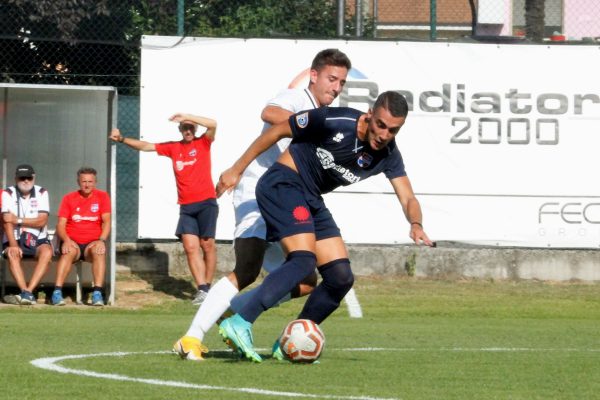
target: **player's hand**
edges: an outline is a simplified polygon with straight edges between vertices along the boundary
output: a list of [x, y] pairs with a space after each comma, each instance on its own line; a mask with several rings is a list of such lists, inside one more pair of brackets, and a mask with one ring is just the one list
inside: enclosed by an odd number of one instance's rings
[[231, 168], [229, 168], [222, 173], [216, 186], [216, 194], [219, 198], [224, 192], [230, 193], [237, 184], [240, 178], [240, 174], [235, 171]]
[[183, 122], [188, 121], [188, 115], [186, 114], [180, 113], [176, 113], [169, 118], [169, 121], [180, 123]]
[[61, 245], [61, 254], [67, 254], [71, 252], [71, 251], [75, 251], [76, 247], [74, 246], [76, 246], [74, 242], [70, 240], [66, 240], [68, 241], [64, 241]]
[[109, 136], [109, 139], [115, 142], [119, 142], [122, 136], [119, 129], [117, 128], [113, 128]]
[[10, 257], [14, 257], [21, 258], [23, 257], [23, 253], [21, 248], [18, 246], [9, 246], [7, 249], [7, 256]]
[[421, 226], [417, 224], [412, 224], [411, 226], [411, 230], [409, 235], [416, 245], [420, 245], [423, 244], [432, 247], [434, 247], [434, 242], [430, 240], [426, 234]]

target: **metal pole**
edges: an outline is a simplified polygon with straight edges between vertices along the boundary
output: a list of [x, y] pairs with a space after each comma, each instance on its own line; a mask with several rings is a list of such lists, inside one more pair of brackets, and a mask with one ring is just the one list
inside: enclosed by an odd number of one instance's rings
[[430, 0], [430, 39], [431, 41], [435, 41], [437, 36], [437, 31], [436, 33], [437, 25], [436, 4], [436, 0]]
[[178, 0], [177, 9], [177, 24], [178, 28], [177, 33], [178, 36], [184, 36], [184, 0]]
[[362, 1], [360, 0], [355, 0], [355, 8], [356, 26], [355, 35], [356, 37], [360, 37], [362, 33]]
[[337, 3], [337, 33], [338, 37], [340, 37], [344, 36], [345, 10], [345, 0], [338, 0]]
[[377, 38], [378, 26], [378, 0], [373, 0], [373, 24], [374, 22], [373, 30], [373, 34], [374, 38]]

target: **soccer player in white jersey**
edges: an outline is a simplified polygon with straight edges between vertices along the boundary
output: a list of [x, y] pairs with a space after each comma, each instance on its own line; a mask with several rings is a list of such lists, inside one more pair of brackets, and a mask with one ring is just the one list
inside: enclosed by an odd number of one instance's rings
[[[221, 279], [213, 286], [204, 302], [198, 310], [186, 334], [175, 343], [174, 350], [184, 359], [199, 361], [203, 359], [202, 353], [209, 351], [202, 343], [205, 334], [231, 305], [234, 310], [242, 304], [243, 300], [232, 303], [232, 299], [243, 289], [255, 281], [262, 266], [269, 272], [283, 263], [284, 256], [279, 244], [266, 242], [266, 226], [256, 202], [255, 189], [258, 180], [289, 145], [290, 139], [286, 138], [273, 145], [247, 168], [235, 189], [233, 201], [236, 221], [234, 245], [236, 264], [233, 271]], [[318, 53], [311, 64], [308, 87], [303, 89], [296, 88], [284, 90], [268, 103], [261, 113], [261, 117], [265, 123], [263, 131], [272, 125], [285, 121], [292, 115], [300, 111], [330, 105], [341, 92], [351, 67], [350, 59], [342, 52], [336, 49], [325, 49]], [[317, 275], [313, 272], [281, 300], [309, 294], [317, 283]]]

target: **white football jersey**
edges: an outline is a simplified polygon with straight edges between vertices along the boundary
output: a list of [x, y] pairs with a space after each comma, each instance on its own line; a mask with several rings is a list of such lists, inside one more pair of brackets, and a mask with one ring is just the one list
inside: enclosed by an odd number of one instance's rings
[[[255, 196], [255, 189], [258, 180], [289, 146], [292, 138], [283, 138], [259, 156], [247, 167], [233, 193], [233, 203], [235, 210], [236, 229], [234, 234], [236, 238], [253, 236], [265, 238], [266, 234], [266, 228], [259, 211]], [[317, 103], [312, 94], [307, 88], [303, 89], [295, 88], [293, 89], [286, 89], [278, 93], [276, 97], [267, 102], [266, 104], [280, 107], [293, 113], [316, 108]], [[265, 123], [262, 132], [269, 128], [271, 124]]]

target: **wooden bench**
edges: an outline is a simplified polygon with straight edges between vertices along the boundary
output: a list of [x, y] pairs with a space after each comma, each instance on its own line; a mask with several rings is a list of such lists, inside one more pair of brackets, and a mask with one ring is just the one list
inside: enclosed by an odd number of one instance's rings
[[[87, 286], [91, 287], [93, 281], [93, 277], [91, 271], [91, 264], [83, 261], [79, 261], [74, 264], [65, 281], [64, 286], [71, 287], [75, 287], [77, 304], [83, 304], [83, 287]], [[0, 265], [0, 299], [4, 298], [7, 286], [17, 286], [10, 272], [8, 260], [1, 256]], [[51, 261], [47, 272], [41, 280], [38, 286], [54, 287], [56, 275], [56, 262], [58, 258], [55, 256]], [[30, 258], [24, 258], [21, 262], [26, 281], [30, 280], [37, 260]], [[88, 268], [83, 268], [83, 264], [87, 264]]]

